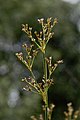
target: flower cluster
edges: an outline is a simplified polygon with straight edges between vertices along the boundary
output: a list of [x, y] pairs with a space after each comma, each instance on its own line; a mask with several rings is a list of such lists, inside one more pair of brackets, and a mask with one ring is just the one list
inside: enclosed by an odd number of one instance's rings
[[22, 24], [23, 28], [22, 29], [26, 34], [27, 32], [28, 37], [32, 40], [30, 41], [33, 41], [42, 52], [45, 53], [46, 47], [47, 44], [54, 34], [54, 32], [52, 32], [52, 28], [53, 28], [55, 24], [56, 26], [57, 20], [57, 19], [56, 17], [52, 23], [52, 20], [51, 22], [52, 18], [48, 18], [46, 22], [47, 23], [44, 23], [44, 19], [42, 18], [43, 19], [38, 19], [38, 22], [41, 24], [42, 28], [42, 32], [41, 30], [39, 34], [36, 30], [34, 33], [37, 39], [37, 40], [33, 37], [32, 32], [32, 28], [28, 26], [28, 24], [26, 24], [26, 25]]
[[[48, 120], [51, 120], [52, 112], [55, 106], [54, 104], [49, 104], [51, 105], [47, 108], [48, 116]], [[44, 120], [44, 118], [42, 114], [40, 114], [39, 119], [38, 119], [34, 116], [31, 116], [31, 119], [33, 120]], [[41, 106], [43, 107], [43, 111], [45, 111], [46, 107], [45, 109], [45, 106]]]
[[25, 64], [29, 71], [33, 70], [32, 69], [33, 63], [36, 56], [38, 52], [38, 50], [36, 50], [32, 49], [33, 45], [28, 46], [27, 44], [23, 44], [22, 46], [25, 50], [27, 54], [25, 58], [25, 60], [22, 52], [18, 53], [16, 53], [16, 55], [20, 61], [21, 61]]
[[39, 119], [38, 119], [34, 116], [31, 116], [31, 119], [33, 120], [44, 120], [42, 114], [40, 114]]
[[29, 78], [25, 78], [21, 80], [26, 83], [26, 85], [23, 89], [27, 91], [31, 91], [35, 93], [37, 93], [41, 95], [44, 102], [45, 102], [46, 98], [45, 99], [46, 95], [46, 92], [53, 83], [53, 79], [50, 79], [49, 81], [49, 79], [45, 82], [43, 78], [41, 84], [39, 81], [39, 83], [34, 79], [36, 78], [30, 77]]
[[67, 104], [68, 108], [68, 112], [64, 112], [65, 116], [66, 116], [65, 120], [77, 120], [78, 116], [80, 115], [80, 111], [78, 110], [73, 113], [74, 110], [72, 106], [72, 103], [69, 103]]
[[58, 64], [63, 63], [63, 60], [60, 60], [56, 62], [56, 63], [52, 65], [52, 57], [48, 57], [50, 58], [45, 58], [48, 65], [49, 75], [49, 80], [51, 76], [55, 69], [57, 68]]
[[26, 83], [26, 85], [23, 89], [27, 91], [31, 91], [35, 93], [37, 92], [37, 93], [41, 95], [44, 102], [44, 103], [48, 103], [45, 101], [47, 101], [46, 94], [51, 85], [55, 83], [54, 82], [53, 78], [50, 78], [52, 73], [54, 72], [54, 69], [59, 65], [57, 64], [64, 62], [61, 60], [62, 61], [57, 61], [53, 66], [52, 63], [51, 59], [52, 61], [51, 57], [47, 58], [46, 59], [48, 67], [49, 75], [49, 76], [45, 81], [45, 77], [44, 75], [41, 81], [41, 82], [38, 83], [35, 77], [34, 76], [33, 74], [32, 77], [30, 77], [22, 79], [22, 81], [25, 81]]

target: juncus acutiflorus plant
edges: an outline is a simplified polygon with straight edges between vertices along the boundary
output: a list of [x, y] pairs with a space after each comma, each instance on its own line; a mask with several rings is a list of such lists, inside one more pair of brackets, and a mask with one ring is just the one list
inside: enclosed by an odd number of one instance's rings
[[[51, 120], [51, 117], [53, 109], [55, 105], [53, 104], [48, 105], [48, 91], [50, 87], [50, 86], [54, 84], [54, 79], [53, 81], [52, 75], [56, 68], [57, 68], [58, 64], [63, 63], [63, 60], [56, 61], [53, 65], [52, 59], [54, 59], [50, 56], [51, 57], [46, 57], [46, 48], [49, 41], [53, 36], [54, 34], [53, 29], [54, 27], [57, 23], [57, 19], [52, 20], [52, 18], [48, 18], [45, 22], [43, 18], [42, 19], [38, 19], [38, 21], [41, 26], [41, 28], [42, 28], [40, 32], [35, 31], [33, 36], [32, 28], [27, 25], [29, 24], [22, 25], [22, 31], [23, 31], [27, 34], [30, 39], [31, 43], [31, 45], [24, 44], [21, 46], [25, 49], [26, 53], [26, 57], [21, 51], [20, 53], [16, 53], [16, 55], [20, 61], [22, 61], [30, 72], [31, 74], [32, 75], [27, 78], [23, 78], [22, 81], [26, 82], [26, 86], [23, 89], [27, 91], [31, 91], [32, 92], [37, 93], [41, 96], [44, 103], [43, 107], [44, 115], [40, 115], [38, 119], [34, 116], [31, 116], [31, 119], [34, 120]], [[36, 77], [35, 76], [33, 72], [33, 69], [34, 61], [36, 57], [39, 52], [41, 52], [43, 57], [42, 62], [43, 60], [43, 74], [41, 82], [38, 82]], [[71, 120], [66, 117], [66, 119], [64, 120]], [[66, 112], [65, 114], [67, 114]]]

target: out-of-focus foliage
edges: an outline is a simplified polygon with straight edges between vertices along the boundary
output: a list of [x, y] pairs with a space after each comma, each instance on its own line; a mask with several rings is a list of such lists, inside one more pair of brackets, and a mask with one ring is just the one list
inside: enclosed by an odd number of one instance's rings
[[[25, 67], [20, 64], [17, 60], [15, 56], [15, 52], [21, 51], [21, 46], [23, 42], [30, 43], [28, 38], [27, 37], [21, 30], [21, 24], [23, 23], [27, 23], [32, 26], [33, 26], [34, 29], [41, 29], [38, 25], [37, 19], [40, 18], [45, 17], [43, 18], [52, 17], [54, 18], [57, 17], [59, 22], [58, 23], [54, 30], [55, 34], [55, 37], [50, 41], [48, 46], [47, 47], [48, 50], [47, 55], [50, 56], [52, 55], [55, 63], [55, 61], [63, 58], [64, 62], [62, 66], [61, 64], [54, 74], [53, 77], [55, 80], [55, 85], [50, 89], [49, 94], [50, 92], [49, 100], [56, 105], [53, 116], [56, 120], [63, 120], [63, 112], [66, 108], [66, 104], [69, 102], [72, 102], [75, 109], [77, 109], [80, 105], [80, 3], [74, 5], [63, 2], [60, 0], [32, 0], [34, 1], [28, 0], [5, 0], [7, 1], [0, 0], [0, 120], [29, 120], [29, 116], [33, 115], [34, 114], [39, 115], [39, 114], [41, 110], [40, 104], [41, 100], [40, 100], [39, 96], [30, 93], [26, 93], [22, 90], [22, 86], [21, 79], [22, 78], [29, 75], [29, 74]], [[37, 62], [35, 62], [35, 66], [34, 71], [37, 76], [40, 77], [41, 70], [41, 66], [39, 66], [41, 61], [40, 56], [37, 57]]]

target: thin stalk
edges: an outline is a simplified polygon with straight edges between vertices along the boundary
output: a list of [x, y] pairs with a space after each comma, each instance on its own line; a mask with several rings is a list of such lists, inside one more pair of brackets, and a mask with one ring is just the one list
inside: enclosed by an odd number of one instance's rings
[[30, 72], [33, 78], [35, 79], [35, 78], [34, 74], [32, 70], [30, 70]]
[[47, 112], [48, 106], [48, 93], [46, 91], [46, 96], [45, 109], [45, 120], [48, 120], [48, 110]]
[[45, 81], [47, 80], [47, 64], [45, 58], [45, 54], [43, 54], [43, 69], [44, 69]]
[[[41, 94], [42, 92], [42, 90], [35, 79], [35, 76], [32, 70], [30, 70], [30, 72], [32, 76], [35, 81], [37, 86], [40, 90]], [[38, 91], [37, 89], [38, 93], [40, 92]]]
[[45, 120], [48, 120], [47, 115], [47, 107], [45, 107]]
[[69, 115], [69, 120], [71, 120], [71, 115]]
[[[48, 92], [46, 88], [45, 90], [45, 120], [48, 120], [48, 111], [47, 113], [48, 105]], [[43, 67], [44, 71], [45, 83], [47, 79], [47, 64], [45, 58], [45, 54], [43, 54]]]
[[50, 81], [50, 79], [51, 75], [49, 71], [49, 77], [48, 77]]

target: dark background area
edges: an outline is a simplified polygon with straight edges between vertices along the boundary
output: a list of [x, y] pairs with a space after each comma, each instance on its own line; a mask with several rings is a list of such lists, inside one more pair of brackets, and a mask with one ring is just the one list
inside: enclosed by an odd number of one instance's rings
[[[58, 19], [58, 23], [53, 30], [55, 33], [54, 37], [51, 39], [47, 47], [47, 55], [49, 56], [53, 56], [53, 61], [55, 62], [56, 60], [63, 59], [64, 63], [60, 65], [59, 66], [56, 70], [53, 75], [55, 82], [54, 86], [51, 87], [49, 91], [49, 103], [54, 103], [56, 106], [53, 113], [53, 118], [56, 120], [64, 120], [64, 110], [66, 110], [66, 106], [68, 102], [72, 102], [75, 110], [79, 108], [80, 104], [80, 2], [73, 4], [59, 0], [5, 0], [7, 1], [0, 0], [0, 120], [30, 120], [30, 116], [32, 115], [36, 115], [38, 116], [42, 111], [41, 104], [42, 100], [41, 99], [38, 95], [23, 91], [22, 89], [23, 85], [22, 86], [21, 79], [24, 77], [29, 75], [29, 73], [25, 67], [25, 66], [20, 63], [17, 59], [15, 55], [15, 53], [21, 51], [21, 47], [24, 42], [29, 43], [29, 40], [27, 36], [23, 33], [21, 29], [23, 24], [27, 23], [31, 26], [32, 26], [34, 30], [38, 30], [39, 26], [37, 20], [39, 18], [46, 18], [51, 17], [54, 19], [56, 16]], [[41, 60], [40, 56], [38, 56], [35, 63], [34, 71], [37, 75], [39, 78], [41, 75], [42, 68], [41, 65]]]

